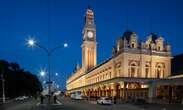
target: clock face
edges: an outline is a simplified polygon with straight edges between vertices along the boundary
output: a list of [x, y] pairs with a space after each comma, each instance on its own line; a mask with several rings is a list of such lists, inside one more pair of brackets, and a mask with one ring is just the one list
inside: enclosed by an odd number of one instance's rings
[[89, 31], [87, 34], [89, 38], [93, 38], [93, 32]]

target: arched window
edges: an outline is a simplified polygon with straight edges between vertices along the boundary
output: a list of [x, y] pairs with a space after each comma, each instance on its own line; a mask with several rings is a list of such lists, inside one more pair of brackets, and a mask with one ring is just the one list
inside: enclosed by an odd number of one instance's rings
[[132, 64], [134, 65], [131, 65], [131, 74], [130, 72], [132, 78], [133, 77], [135, 76], [136, 65]]
[[159, 78], [161, 77], [161, 67], [159, 65], [157, 68], [157, 75], [156, 73], [158, 79]]
[[157, 64], [156, 67], [156, 78], [164, 78], [164, 68], [165, 68], [163, 64]]
[[160, 46], [158, 46], [158, 51], [160, 51]]
[[129, 77], [137, 77], [138, 75], [138, 67], [136, 62], [132, 62], [129, 66]]

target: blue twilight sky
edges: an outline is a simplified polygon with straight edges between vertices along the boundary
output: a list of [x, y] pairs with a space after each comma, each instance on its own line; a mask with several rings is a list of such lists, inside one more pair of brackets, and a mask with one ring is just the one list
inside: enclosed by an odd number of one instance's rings
[[0, 59], [3, 59], [19, 63], [25, 69], [37, 74], [40, 68], [47, 68], [47, 58], [45, 53], [41, 49], [37, 48], [32, 49], [25, 46], [25, 40], [31, 36], [34, 36], [38, 43], [47, 47], [52, 48], [65, 42], [69, 44], [69, 48], [63, 48], [55, 52], [52, 58], [52, 74], [57, 73], [60, 75], [56, 78], [53, 74], [52, 78], [63, 88], [65, 87], [65, 81], [72, 71], [76, 63], [81, 63], [81, 51], [82, 31], [84, 20], [84, 15], [89, 4], [93, 8], [95, 16], [95, 20], [97, 28], [97, 40], [98, 44], [97, 61], [99, 63], [111, 55], [112, 46], [114, 45], [117, 38], [122, 35], [124, 31], [128, 29], [136, 32], [139, 39], [144, 40], [149, 32], [154, 32], [163, 36], [172, 46], [172, 53], [175, 55], [183, 52], [183, 47], [182, 43], [183, 39], [183, 0], [0, 0]]

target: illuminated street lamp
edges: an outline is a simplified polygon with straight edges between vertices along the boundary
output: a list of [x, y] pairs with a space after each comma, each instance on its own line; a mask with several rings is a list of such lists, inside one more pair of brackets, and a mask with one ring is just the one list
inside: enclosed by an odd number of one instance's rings
[[66, 43], [64, 43], [64, 47], [68, 47], [68, 44]]
[[40, 69], [38, 73], [40, 78], [43, 89], [45, 88], [46, 80], [45, 82], [45, 77], [46, 73], [45, 69]]
[[28, 42], [28, 43], [30, 46], [34, 46], [35, 41], [32, 39], [31, 38]]
[[59, 85], [57, 83], [56, 88], [59, 89]]
[[55, 73], [55, 76], [58, 76], [58, 73]]
[[[50, 105], [51, 88], [51, 83], [52, 85], [51, 76], [51, 70], [50, 72], [51, 68], [50, 70], [51, 66], [50, 67], [51, 63], [51, 56], [57, 49], [61, 48], [65, 47], [64, 48], [68, 47], [68, 45], [69, 44], [65, 43], [62, 45], [56, 46], [55, 48], [51, 49], [49, 49], [39, 44], [33, 39], [31, 38], [32, 39], [28, 39], [27, 42], [28, 46], [31, 47], [38, 47], [45, 51], [48, 57], [48, 80], [47, 85], [48, 83], [48, 89], [49, 99], [48, 100]], [[45, 75], [45, 72], [40, 73], [43, 75]]]
[[36, 42], [33, 38], [31, 38], [27, 40], [26, 43], [29, 47], [34, 47]]
[[42, 71], [41, 69], [40, 74], [43, 78], [44, 77], [46, 73], [43, 69]]

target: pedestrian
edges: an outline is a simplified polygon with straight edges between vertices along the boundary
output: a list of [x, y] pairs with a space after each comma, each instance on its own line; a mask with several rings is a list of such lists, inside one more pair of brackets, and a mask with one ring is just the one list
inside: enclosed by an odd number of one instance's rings
[[116, 104], [116, 96], [114, 96], [114, 104]]
[[56, 103], [57, 98], [55, 94], [54, 96], [54, 104], [56, 104]]
[[44, 98], [44, 96], [42, 95], [40, 96], [41, 100], [41, 104], [43, 104]]

